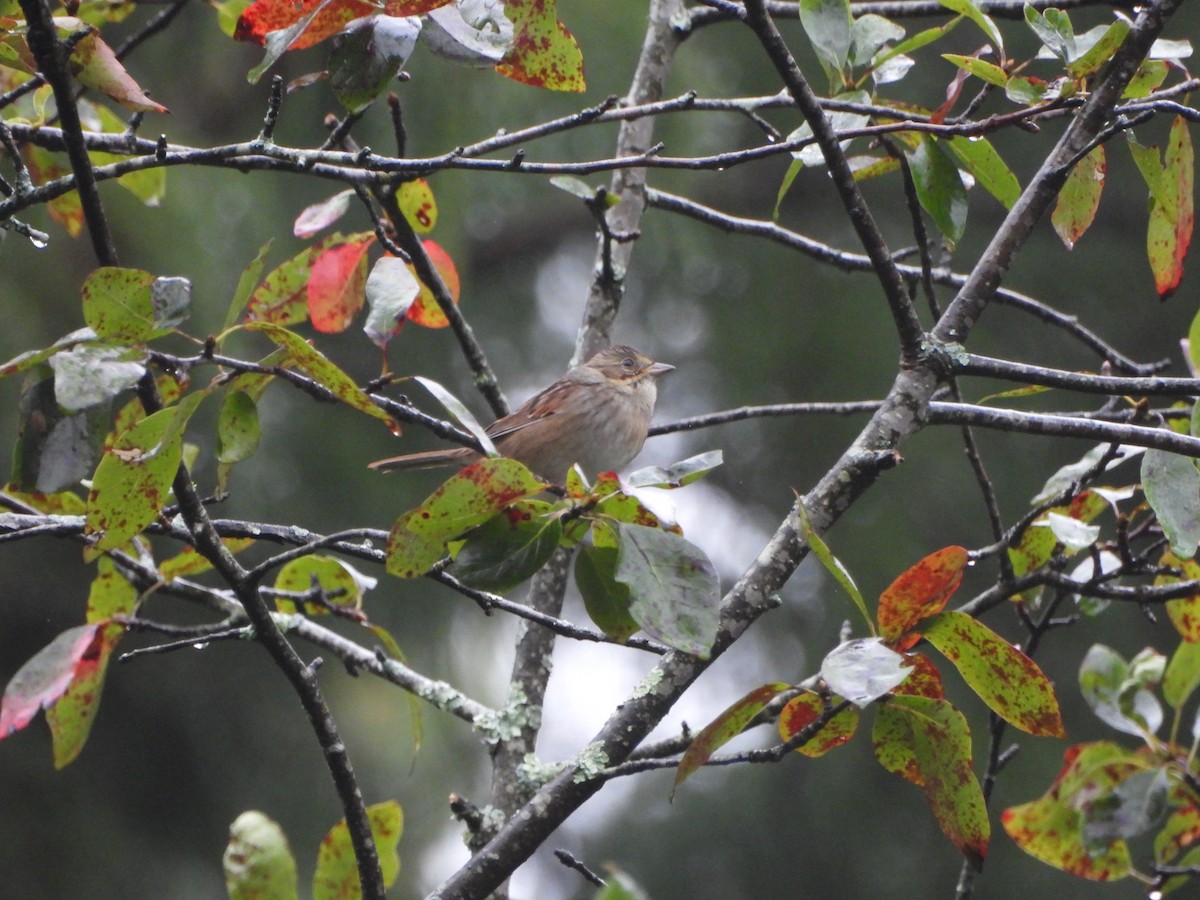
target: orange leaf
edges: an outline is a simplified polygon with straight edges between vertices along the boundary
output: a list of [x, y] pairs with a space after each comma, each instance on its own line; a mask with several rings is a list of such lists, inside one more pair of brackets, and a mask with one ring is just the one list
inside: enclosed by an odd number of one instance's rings
[[504, 13], [513, 22], [515, 34], [512, 46], [496, 68], [500, 74], [526, 84], [558, 91], [581, 92], [585, 90], [582, 54], [575, 39], [567, 28], [556, 18], [556, 0], [507, 0]]
[[693, 739], [677, 768], [672, 791], [709, 760], [715, 751], [741, 733], [749, 723], [775, 696], [789, 688], [788, 683], [766, 683], [740, 698], [722, 712]]
[[[422, 282], [420, 293], [407, 312], [407, 318], [416, 324], [431, 328], [442, 328], [448, 326], [449, 322], [430, 289]], [[431, 240], [424, 240], [423, 244], [431, 260], [441, 277], [454, 302], [458, 303], [461, 291], [459, 276], [452, 259], [438, 244]]]
[[[268, 32], [284, 29], [298, 22], [319, 6], [323, 6], [308, 27], [292, 44], [290, 49], [301, 49], [314, 45], [339, 32], [352, 20], [380, 12], [380, 7], [366, 0], [303, 0], [299, 4], [293, 0], [256, 0], [241, 13], [233, 38], [263, 45]], [[447, 4], [453, 0], [390, 0], [381, 11], [392, 16], [420, 15]]]
[[968, 560], [968, 552], [960, 546], [950, 546], [934, 552], [900, 575], [881, 595], [878, 614], [880, 633], [885, 641], [894, 641], [921, 620], [941, 610], [960, 583]]
[[[850, 706], [836, 714], [825, 723], [818, 733], [796, 748], [796, 752], [812, 758], [818, 757], [850, 740], [856, 731], [859, 719], [858, 710]], [[826, 701], [813, 693], [802, 693], [788, 702], [780, 713], [777, 725], [781, 740], [788, 741], [822, 717], [826, 710]], [[840, 698], [834, 696], [829, 701], [834, 703], [839, 702]]]

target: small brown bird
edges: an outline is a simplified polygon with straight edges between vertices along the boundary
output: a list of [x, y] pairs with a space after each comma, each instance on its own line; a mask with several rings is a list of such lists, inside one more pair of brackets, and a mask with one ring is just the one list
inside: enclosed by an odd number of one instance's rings
[[[637, 455], [645, 441], [657, 394], [656, 380], [675, 367], [655, 361], [629, 346], [617, 345], [605, 348], [549, 386], [513, 412], [493, 422], [485, 430], [503, 456], [516, 459], [541, 476], [561, 481], [572, 465], [578, 463], [589, 477], [603, 471], [621, 469]], [[478, 451], [465, 447], [402, 455], [373, 462], [369, 468], [385, 471], [408, 468], [424, 468], [452, 464], [466, 466], [482, 457]]]

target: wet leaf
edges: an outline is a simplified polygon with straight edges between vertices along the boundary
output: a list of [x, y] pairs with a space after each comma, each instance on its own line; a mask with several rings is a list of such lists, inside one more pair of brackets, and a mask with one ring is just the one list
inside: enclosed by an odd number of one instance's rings
[[1051, 219], [1054, 229], [1068, 249], [1072, 249], [1075, 243], [1087, 230], [1093, 222], [1099, 203], [1105, 180], [1107, 162], [1104, 148], [1101, 144], [1082, 158], [1070, 172], [1057, 200]]
[[1157, 449], [1148, 449], [1144, 454], [1141, 467], [1141, 479], [1146, 500], [1153, 509], [1174, 554], [1183, 560], [1194, 556], [1200, 543], [1200, 473], [1193, 459]]
[[261, 812], [250, 811], [240, 814], [231, 826], [229, 841], [223, 855], [226, 888], [230, 900], [294, 900], [298, 897], [296, 865], [286, 838], [280, 826]]
[[720, 596], [719, 581], [712, 564], [702, 551], [680, 536], [657, 528], [618, 522], [619, 553], [616, 574], [617, 580], [629, 586], [631, 594], [630, 614], [646, 633], [671, 647], [706, 659], [718, 634]]
[[592, 529], [593, 541], [580, 546], [574, 563], [574, 578], [590, 618], [605, 634], [619, 641], [624, 641], [638, 631], [640, 627], [630, 614], [631, 594], [630, 587], [616, 579], [618, 552], [616, 535], [611, 526], [597, 521]]
[[665, 468], [656, 466], [647, 467], [631, 473], [626, 479], [626, 483], [631, 487], [679, 488], [706, 476], [723, 462], [723, 453], [719, 449], [696, 455]]
[[906, 679], [910, 671], [903, 657], [894, 650], [884, 644], [879, 637], [845, 641], [828, 653], [822, 662], [820, 674], [832, 691], [860, 707], [864, 707], [889, 692]]
[[1105, 645], [1097, 644], [1090, 648], [1081, 665], [1079, 680], [1082, 695], [1097, 717], [1118, 731], [1140, 737], [1157, 732], [1162, 722], [1162, 710], [1158, 701], [1148, 688], [1159, 683], [1165, 671], [1166, 659], [1151, 651], [1144, 651], [1128, 663], [1115, 651]]
[[355, 195], [354, 189], [348, 189], [339, 192], [324, 200], [306, 207], [293, 223], [293, 236], [304, 239], [311, 237], [338, 221], [349, 209], [351, 200]]
[[846, 67], [853, 37], [853, 21], [848, 0], [800, 0], [800, 22], [826, 72], [839, 73]]
[[381, 94], [404, 66], [414, 49], [422, 26], [421, 18], [375, 15], [351, 21], [343, 31], [333, 37], [329, 63], [329, 82], [335, 96], [342, 105], [352, 112], [362, 111]]
[[947, 241], [955, 245], [965, 232], [968, 205], [967, 194], [956, 166], [940, 141], [925, 135], [917, 149], [907, 155], [920, 205], [930, 216]]
[[502, 594], [522, 583], [543, 567], [557, 548], [563, 529], [558, 518], [545, 515], [550, 505], [539, 501], [517, 501], [482, 525], [467, 534], [465, 542], [446, 571], [467, 585], [488, 591]]
[[[836, 695], [826, 699], [812, 693], [804, 692], [788, 701], [780, 713], [777, 726], [780, 737], [786, 743], [824, 715], [828, 705], [836, 705], [843, 699]], [[815, 736], [795, 748], [795, 752], [811, 758], [816, 758], [849, 741], [856, 731], [860, 717], [856, 708], [849, 707], [837, 713], [822, 726]]]

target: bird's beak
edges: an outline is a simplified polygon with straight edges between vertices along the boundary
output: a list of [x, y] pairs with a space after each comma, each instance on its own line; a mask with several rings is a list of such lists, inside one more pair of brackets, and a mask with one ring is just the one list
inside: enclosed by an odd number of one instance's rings
[[654, 378], [660, 377], [670, 372], [675, 370], [676, 367], [665, 363], [655, 362], [647, 369], [647, 374]]

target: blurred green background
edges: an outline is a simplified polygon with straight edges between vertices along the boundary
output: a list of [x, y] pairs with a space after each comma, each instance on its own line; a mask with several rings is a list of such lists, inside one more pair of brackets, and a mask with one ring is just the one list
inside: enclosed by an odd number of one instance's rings
[[[257, 645], [226, 643], [111, 666], [102, 711], [81, 759], [55, 773], [41, 721], [0, 744], [0, 895], [13, 898], [209, 898], [224, 894], [220, 862], [229, 823], [244, 809], [262, 809], [285, 827], [307, 882], [320, 838], [341, 814], [315, 742], [292, 692]], [[952, 897], [960, 864], [916, 789], [883, 771], [870, 755], [869, 716], [854, 742], [825, 758], [699, 772], [669, 804], [670, 771], [609, 785], [517, 874], [514, 897], [590, 897], [591, 890], [550, 856], [561, 846], [595, 867], [613, 860], [657, 898]], [[616, 337], [679, 367], [661, 388], [657, 422], [746, 404], [881, 398], [893, 378], [898, 348], [880, 290], [870, 276], [845, 274], [778, 247], [649, 210], [643, 222]], [[441, 218], [433, 235], [455, 258], [463, 283], [462, 306], [514, 403], [559, 375], [570, 356], [594, 257], [593, 223], [581, 203], [537, 176], [448, 172], [433, 177]], [[111, 183], [102, 189], [123, 264], [192, 279], [195, 297], [188, 332], [201, 337], [218, 329], [241, 270], [270, 238], [272, 266], [301, 250], [291, 220], [339, 186], [289, 175], [175, 167], [163, 205], [148, 211]], [[218, 513], [330, 531], [351, 526], [385, 527], [439, 483], [436, 472], [380, 476], [364, 469], [368, 460], [433, 444], [413, 428], [398, 442], [374, 421], [276, 385], [263, 400], [264, 441], [256, 457], [236, 467], [232, 495]], [[490, 778], [486, 753], [462, 722], [427, 710], [424, 747], [414, 758], [407, 704], [396, 689], [327, 664], [321, 678], [369, 801], [398, 798], [407, 816], [396, 897], [422, 897], [467, 857], [445, 802], [451, 791], [484, 803]], [[820, 417], [753, 421], [651, 440], [639, 462], [662, 464], [720, 447], [727, 463], [702, 484], [649, 501], [677, 517], [731, 585], [792, 504], [836, 459], [863, 421]], [[1172, 373], [1183, 374], [1178, 344], [1196, 310], [1194, 277], [1165, 305], [1156, 299], [1144, 251], [1146, 191], [1118, 140], [1111, 146], [1108, 184], [1096, 226], [1070, 253], [1043, 223], [1005, 282], [1078, 317], [1135, 359], [1173, 358]], [[401, 94], [411, 155], [426, 155], [573, 111], [625, 91], [642, 40], [646, 3], [562, 1], [559, 13], [583, 46], [589, 90], [582, 97], [550, 94], [416, 52]], [[991, 535], [955, 429], [930, 429], [903, 448], [905, 457], [826, 536], [869, 599], [911, 562], [946, 544], [986, 545]], [[262, 51], [221, 36], [212, 10], [198, 2], [128, 62], [131, 72], [172, 114], [148, 117], [141, 133], [199, 146], [249, 139], [260, 130], [267, 89], [244, 81]], [[381, 585], [367, 596], [368, 615], [391, 631], [416, 667], [494, 705], [503, 701], [515, 624], [433, 584], [400, 582], [373, 570]], [[702, 725], [727, 703], [766, 680], [798, 680], [812, 673], [853, 611], [843, 594], [807, 563], [783, 592], [784, 603], [713, 667], [673, 713], [662, 736]], [[45, 251], [11, 235], [0, 249], [0, 359], [46, 344], [81, 325], [78, 288], [95, 263], [86, 239], [71, 240], [39, 210], [28, 218], [54, 235]], [[0, 683], [63, 629], [81, 622], [90, 574], [76, 543], [45, 540], [0, 544]], [[574, 754], [654, 662], [640, 653], [560, 641], [539, 755], [548, 762]], [[1169, 653], [1174, 632], [1132, 609], [1115, 609], [1048, 638], [1038, 659], [1058, 685], [1071, 741], [1114, 737], [1080, 705], [1074, 678], [1085, 648], [1100, 640], [1129, 655], [1150, 643]], [[694, 89], [703, 97], [774, 94], [777, 81], [746, 28], [731, 23], [697, 32], [681, 49], [667, 96]], [[1089, 448], [1084, 444], [988, 433], [978, 437], [1009, 522], [1020, 515], [1048, 475]], [[651, 172], [650, 182], [736, 214], [768, 218], [789, 159], [781, 157], [716, 173]], [[1086, 885], [1023, 856], [994, 823], [993, 847], [976, 898], [1135, 897], [1135, 884]], [[1097, 369], [1100, 361], [1076, 343], [1014, 310], [995, 306], [975, 329], [970, 350], [1066, 368]], [[450, 332], [408, 328], [388, 350], [392, 369], [440, 379], [486, 417]], [[860, 249], [822, 170], [802, 172], [782, 208], [781, 223], [849, 250]], [[672, 157], [738, 148], [760, 139], [744, 116], [686, 113], [662, 118], [657, 132]], [[1022, 750], [998, 783], [993, 810], [1040, 796], [1057, 770], [1065, 743], [1021, 737]], [[338, 109], [325, 85], [286, 98], [276, 140], [309, 147], [323, 140], [322, 116]], [[564, 161], [611, 155], [615, 125], [571, 131], [528, 146], [528, 160]], [[357, 328], [316, 344], [360, 380], [379, 373], [382, 358]], [[937, 101], [953, 69], [926, 50], [915, 72], [885, 95], [928, 105]], [[897, 178], [864, 185], [894, 248], [913, 243]], [[954, 268], [967, 271], [1004, 211], [977, 188]], [[1062, 124], [995, 139], [1023, 183], [1050, 147]], [[214, 485], [212, 414], [202, 409], [187, 437], [202, 448], [195, 476], [205, 492]], [[374, 109], [353, 133], [384, 154], [394, 146], [385, 110]], [[14, 444], [19, 381], [0, 381], [0, 445]], [[288, 55], [276, 69], [288, 79], [324, 66], [324, 48]], [[145, 613], [171, 621], [197, 621], [197, 612], [154, 597]], [[986, 716], [948, 673], [982, 750]], [[972, 52], [983, 40], [963, 25], [938, 52]], [[1024, 408], [1076, 408], [1080, 400], [1053, 394], [1017, 402]], [[982, 565], [961, 588], [961, 600], [987, 585], [994, 569]], [[1173, 38], [1196, 33], [1194, 6], [1169, 26]], [[1016, 639], [1011, 613], [1001, 608], [987, 622]], [[1110, 16], [1099, 10], [1073, 13], [1078, 31]], [[801, 122], [794, 112], [767, 114], [785, 134]], [[1165, 121], [1138, 130], [1143, 144], [1163, 140]], [[997, 384], [968, 382], [967, 400], [1000, 390]], [[1033, 44], [1009, 23], [1014, 57]], [[794, 48], [807, 48], [795, 22], [783, 26]], [[355, 208], [341, 230], [371, 227]], [[111, 31], [118, 36], [143, 22], [150, 9]], [[578, 597], [568, 597], [566, 616], [584, 618]], [[255, 355], [267, 349], [246, 339], [234, 348]]]

